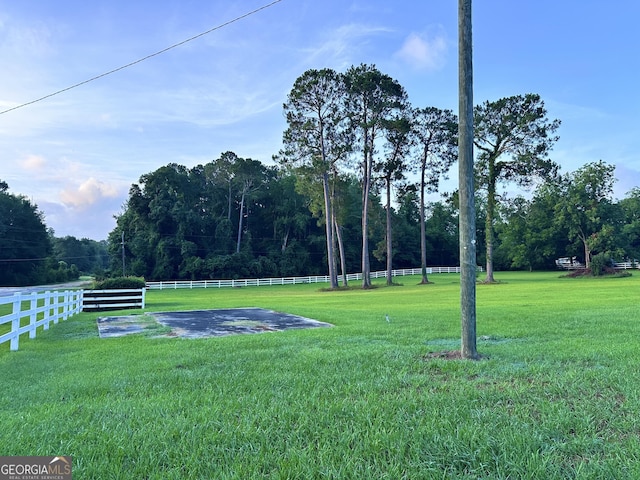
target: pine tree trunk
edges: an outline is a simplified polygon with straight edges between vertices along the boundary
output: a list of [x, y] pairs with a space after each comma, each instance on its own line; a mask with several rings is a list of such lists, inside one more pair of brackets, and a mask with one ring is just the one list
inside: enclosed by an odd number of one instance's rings
[[342, 233], [342, 226], [338, 225], [337, 220], [334, 220], [336, 228], [336, 236], [339, 250], [341, 270], [342, 282], [343, 287], [347, 287], [348, 285], [347, 271], [345, 254]]
[[245, 197], [245, 192], [243, 191], [241, 198], [240, 208], [239, 221], [237, 236], [236, 250], [236, 254], [240, 252], [241, 243], [241, 239], [243, 224], [243, 217]]
[[368, 220], [369, 198], [371, 175], [372, 168], [371, 165], [370, 153], [366, 151], [365, 154], [363, 180], [363, 184], [362, 231], [362, 288], [371, 288], [369, 253], [368, 238]]
[[427, 274], [426, 255], [426, 231], [425, 208], [425, 192], [426, 184], [425, 186], [426, 155], [425, 153], [425, 158], [423, 158], [421, 166], [421, 180], [420, 203], [420, 218], [421, 262], [422, 284], [428, 284], [429, 282]]
[[335, 264], [333, 233], [333, 217], [329, 192], [329, 188], [328, 173], [324, 172], [322, 178], [325, 209], [325, 229], [326, 235], [327, 255], [329, 275], [331, 288], [334, 289], [338, 286]]
[[487, 283], [495, 283], [493, 265], [494, 233], [493, 225], [494, 221], [496, 201], [495, 200], [495, 184], [496, 182], [494, 174], [493, 162], [489, 161], [489, 175], [487, 199], [487, 205], [485, 229], [486, 251], [486, 276], [484, 282]]
[[387, 270], [386, 279], [386, 284], [389, 286], [393, 284], [392, 271], [392, 238], [391, 205], [391, 181], [389, 177], [386, 180], [386, 235], [386, 247], [387, 253], [386, 266]]

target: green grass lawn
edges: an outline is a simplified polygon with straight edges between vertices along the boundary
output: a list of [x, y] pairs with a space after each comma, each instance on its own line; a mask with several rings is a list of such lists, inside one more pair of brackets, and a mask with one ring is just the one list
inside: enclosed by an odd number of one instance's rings
[[640, 312], [637, 304], [640, 274], [627, 278], [565, 279], [554, 273], [498, 273], [499, 285], [477, 285], [478, 350], [486, 358], [479, 362], [425, 358], [428, 353], [460, 348], [459, 276], [442, 274], [429, 276], [434, 285], [418, 286], [419, 277], [398, 278], [401, 286], [331, 292], [321, 292], [319, 284], [225, 289], [149, 291], [147, 295], [147, 311], [259, 306], [333, 323], [336, 327], [194, 340], [139, 335], [99, 340], [94, 314], [79, 314], [38, 334], [34, 341], [22, 336], [19, 351], [9, 352], [8, 344], [0, 345], [2, 384], [0, 392], [0, 455], [73, 455], [75, 479], [203, 479], [224, 478], [443, 479], [509, 479], [640, 478]]

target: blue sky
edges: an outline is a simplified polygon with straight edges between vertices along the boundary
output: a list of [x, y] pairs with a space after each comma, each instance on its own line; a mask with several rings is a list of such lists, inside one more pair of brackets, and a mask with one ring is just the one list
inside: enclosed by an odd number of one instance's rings
[[[36, 203], [57, 235], [104, 239], [115, 226], [114, 215], [122, 211], [130, 185], [143, 175], [173, 161], [190, 167], [213, 160], [225, 151], [267, 162], [280, 148], [284, 123], [281, 106], [296, 78], [309, 68], [330, 67], [340, 71], [361, 63], [373, 64], [405, 86], [413, 105], [457, 109], [457, 0], [355, 0], [283, 0], [259, 12], [134, 66], [40, 102], [0, 115], [0, 179], [7, 182], [12, 193], [25, 195]], [[560, 139], [550, 156], [567, 172], [601, 159], [617, 167], [616, 197], [621, 198], [640, 181], [639, 128], [640, 98], [637, 87], [640, 70], [640, 42], [637, 27], [640, 5], [638, 1], [542, 0], [474, 0], [474, 103], [519, 94], [540, 93], [551, 117], [561, 119]], [[97, 76], [210, 29], [267, 4], [271, 0], [183, 0], [179, 1], [65, 0], [0, 0], [0, 110], [5, 110]], [[455, 167], [448, 188], [455, 187]]]

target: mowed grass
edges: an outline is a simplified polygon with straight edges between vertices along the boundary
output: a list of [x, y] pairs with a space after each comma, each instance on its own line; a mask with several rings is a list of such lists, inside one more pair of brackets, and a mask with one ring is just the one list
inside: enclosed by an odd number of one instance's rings
[[332, 292], [321, 291], [319, 285], [306, 285], [228, 289], [149, 291], [147, 297], [149, 311], [258, 306], [334, 323], [336, 327], [194, 340], [139, 335], [99, 340], [95, 314], [81, 314], [39, 333], [34, 341], [23, 335], [18, 352], [8, 352], [8, 345], [0, 345], [2, 384], [0, 392], [0, 455], [73, 455], [75, 479], [245, 479], [249, 478], [418, 479], [443, 478], [490, 479], [640, 478], [640, 314], [638, 306], [640, 275], [625, 278], [567, 279], [555, 273], [498, 273], [499, 285], [477, 285], [478, 349], [485, 358], [479, 362], [428, 358], [426, 354], [460, 348], [459, 279], [458, 275], [431, 275], [432, 285], [419, 286], [417, 277], [397, 278], [402, 286]]

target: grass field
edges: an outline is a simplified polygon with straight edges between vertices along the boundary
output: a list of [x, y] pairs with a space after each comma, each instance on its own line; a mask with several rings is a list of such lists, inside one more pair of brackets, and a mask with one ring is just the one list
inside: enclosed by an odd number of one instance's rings
[[22, 337], [17, 353], [0, 344], [2, 383], [0, 394], [0, 455], [73, 455], [75, 479], [245, 479], [249, 478], [300, 479], [446, 479], [618, 479], [640, 478], [640, 312], [638, 306], [640, 274], [627, 278], [567, 279], [555, 273], [498, 273], [499, 285], [477, 285], [478, 350], [486, 358], [479, 362], [427, 358], [428, 353], [460, 348], [459, 279], [458, 275], [431, 275], [432, 285], [419, 287], [417, 277], [398, 278], [401, 286], [333, 292], [321, 292], [318, 285], [306, 285], [228, 289], [151, 291], [147, 294], [148, 311], [255, 306], [283, 311], [335, 324], [335, 328], [305, 330], [193, 340], [142, 335], [99, 340], [94, 314], [78, 314], [31, 339]]

